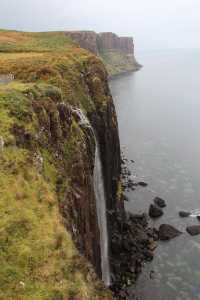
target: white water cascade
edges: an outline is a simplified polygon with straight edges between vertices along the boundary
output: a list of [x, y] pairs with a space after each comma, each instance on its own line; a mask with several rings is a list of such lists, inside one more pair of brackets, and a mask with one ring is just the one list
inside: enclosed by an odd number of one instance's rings
[[72, 108], [73, 112], [77, 114], [80, 120], [79, 124], [83, 126], [88, 127], [92, 130], [95, 140], [96, 149], [95, 150], [95, 162], [93, 174], [94, 189], [96, 201], [96, 205], [98, 221], [99, 228], [100, 234], [100, 241], [101, 259], [101, 263], [102, 279], [107, 287], [110, 285], [110, 270], [108, 250], [108, 232], [107, 228], [106, 205], [106, 200], [104, 182], [103, 176], [102, 165], [100, 154], [99, 144], [94, 131], [88, 119], [80, 109], [76, 109]]
[[106, 206], [106, 200], [105, 193], [103, 176], [102, 169], [102, 165], [100, 155], [99, 145], [97, 141], [96, 140], [95, 162], [93, 178], [94, 182], [94, 188], [96, 200], [97, 212], [100, 234], [101, 260], [102, 279], [107, 287], [108, 286], [110, 285], [110, 269], [109, 265], [108, 248], [108, 234], [107, 227]]

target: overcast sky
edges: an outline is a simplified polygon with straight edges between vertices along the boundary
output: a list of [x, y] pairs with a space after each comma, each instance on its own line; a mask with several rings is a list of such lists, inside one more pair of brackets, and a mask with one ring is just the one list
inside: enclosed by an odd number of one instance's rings
[[55, 30], [94, 30], [98, 32], [107, 31], [112, 31], [120, 35], [130, 35], [134, 37], [136, 47], [137, 51], [157, 49], [176, 48], [200, 48], [200, 0], [0, 0], [0, 28], [5, 28], [34, 31]]

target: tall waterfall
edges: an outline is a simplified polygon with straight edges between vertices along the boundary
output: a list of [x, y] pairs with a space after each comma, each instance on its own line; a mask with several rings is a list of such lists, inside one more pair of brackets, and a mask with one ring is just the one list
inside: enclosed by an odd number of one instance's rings
[[81, 110], [76, 108], [71, 110], [80, 118], [79, 124], [83, 126], [88, 127], [92, 130], [95, 140], [96, 147], [95, 154], [95, 162], [93, 174], [94, 189], [95, 193], [98, 222], [100, 234], [100, 241], [101, 259], [101, 263], [102, 279], [107, 287], [110, 285], [110, 271], [108, 251], [108, 233], [107, 228], [106, 205], [106, 199], [105, 192], [103, 175], [102, 168], [102, 164], [100, 154], [99, 144], [94, 131], [90, 124], [89, 120], [87, 118]]
[[110, 284], [110, 269], [109, 265], [108, 248], [108, 234], [107, 227], [106, 206], [106, 200], [105, 193], [103, 176], [102, 169], [102, 165], [100, 155], [99, 145], [97, 141], [96, 142], [95, 160], [94, 175], [94, 188], [95, 192], [96, 202], [98, 221], [100, 233], [100, 237], [101, 257], [101, 261], [102, 279], [107, 286], [111, 285]]

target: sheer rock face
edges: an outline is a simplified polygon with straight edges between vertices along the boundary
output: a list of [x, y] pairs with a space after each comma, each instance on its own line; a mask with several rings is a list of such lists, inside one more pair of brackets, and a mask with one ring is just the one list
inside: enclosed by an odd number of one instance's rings
[[134, 49], [133, 38], [131, 37], [120, 37], [115, 34], [111, 32], [107, 32], [98, 34], [92, 31], [74, 31], [70, 32], [66, 32], [66, 35], [70, 36], [73, 40], [77, 42], [81, 47], [86, 49], [92, 52], [97, 55], [98, 54], [105, 50], [114, 50], [112, 49], [118, 50], [126, 54], [130, 54], [133, 55], [134, 53]]
[[[57, 87], [44, 85], [44, 87], [38, 86], [36, 81], [34, 87], [37, 91], [27, 93], [28, 101], [31, 113], [34, 117], [37, 124], [36, 134], [29, 133], [24, 124], [21, 120], [12, 127], [12, 133], [15, 137], [17, 147], [27, 149], [32, 153], [31, 156], [35, 158], [35, 154], [46, 153], [45, 156], [36, 155], [36, 162], [33, 163], [38, 165], [38, 172], [43, 175], [44, 171], [38, 162], [43, 162], [46, 166], [47, 160], [51, 167], [55, 169], [56, 174], [53, 183], [58, 199], [60, 211], [63, 217], [63, 222], [66, 227], [71, 233], [76, 246], [81, 253], [93, 264], [97, 274], [101, 277], [100, 235], [97, 214], [93, 177], [95, 158], [95, 139], [92, 130], [82, 125], [74, 114], [73, 109], [81, 108], [86, 117], [88, 118], [95, 132], [99, 143], [105, 187], [109, 242], [109, 249], [111, 249], [111, 242], [112, 224], [108, 210], [112, 210], [116, 211], [119, 207], [123, 208], [123, 204], [118, 200], [118, 186], [120, 181], [121, 163], [120, 148], [117, 119], [112, 97], [110, 93], [107, 77], [107, 72], [100, 59], [95, 56], [88, 53], [88, 57], [83, 64], [78, 65], [75, 63], [68, 68], [65, 64], [62, 71], [62, 77], [59, 74], [58, 79], [62, 78], [62, 87], [70, 87], [75, 96], [72, 105], [64, 89], [58, 90]], [[42, 80], [45, 69], [42, 65], [40, 70], [36, 69], [35, 77]], [[48, 80], [52, 79], [53, 74], [48, 75]], [[86, 51], [81, 49], [85, 55]], [[78, 89], [75, 83], [78, 84]]]
[[98, 40], [99, 48], [102, 49], [110, 50], [115, 49], [120, 51], [126, 54], [130, 54], [133, 55], [134, 53], [134, 49], [133, 38], [131, 37], [118, 37], [116, 34], [109, 32], [105, 33], [100, 33], [98, 36]]
[[[80, 143], [76, 148], [73, 155], [70, 160], [71, 186], [72, 188], [65, 193], [62, 203], [61, 211], [66, 220], [74, 220], [71, 224], [67, 223], [72, 233], [75, 241], [78, 248], [92, 263], [95, 267], [97, 273], [101, 276], [100, 234], [99, 231], [94, 188], [93, 177], [95, 154], [95, 142], [93, 133], [89, 128], [82, 126], [81, 129], [83, 136], [84, 143]], [[95, 109], [87, 113], [87, 116], [95, 133], [99, 143], [104, 179], [106, 198], [106, 203], [108, 227], [109, 250], [111, 255], [111, 245], [112, 223], [110, 218], [109, 210], [118, 211], [120, 208], [123, 213], [123, 203], [120, 202], [117, 196], [118, 186], [120, 180], [121, 166], [121, 160], [117, 118], [112, 97], [109, 90], [106, 71], [102, 64], [98, 64], [88, 63], [85, 67], [83, 75], [83, 81], [90, 98], [95, 105]], [[61, 190], [64, 183], [65, 181], [61, 185]]]
[[99, 52], [97, 44], [97, 35], [95, 32], [91, 31], [73, 31], [71, 32], [66, 32], [66, 35], [72, 38], [72, 40], [76, 41], [80, 46], [81, 47], [90, 51], [97, 55]]

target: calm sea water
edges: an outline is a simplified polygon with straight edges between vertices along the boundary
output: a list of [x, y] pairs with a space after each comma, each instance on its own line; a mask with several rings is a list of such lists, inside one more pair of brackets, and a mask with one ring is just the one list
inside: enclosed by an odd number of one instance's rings
[[185, 232], [186, 225], [200, 224], [196, 218], [186, 218], [182, 219], [177, 215], [180, 210], [188, 211], [200, 208], [200, 69], [200, 51], [181, 51], [176, 51], [152, 53], [140, 57], [140, 62], [145, 66], [138, 72], [113, 79], [110, 84], [117, 111], [122, 149], [127, 159], [134, 159], [135, 163], [129, 165], [134, 179], [149, 183], [147, 188], [139, 188], [135, 191], [128, 194], [130, 200], [126, 205], [127, 209], [134, 213], [146, 211], [155, 196], [159, 196], [165, 199], [167, 203], [164, 216], [152, 223], [157, 227], [164, 222], [170, 224], [184, 232], [181, 236], [169, 242], [160, 243], [155, 252], [155, 258], [152, 262], [145, 265], [144, 270], [139, 278], [136, 288], [138, 298], [144, 300], [200, 300], [200, 236], [192, 237]]

